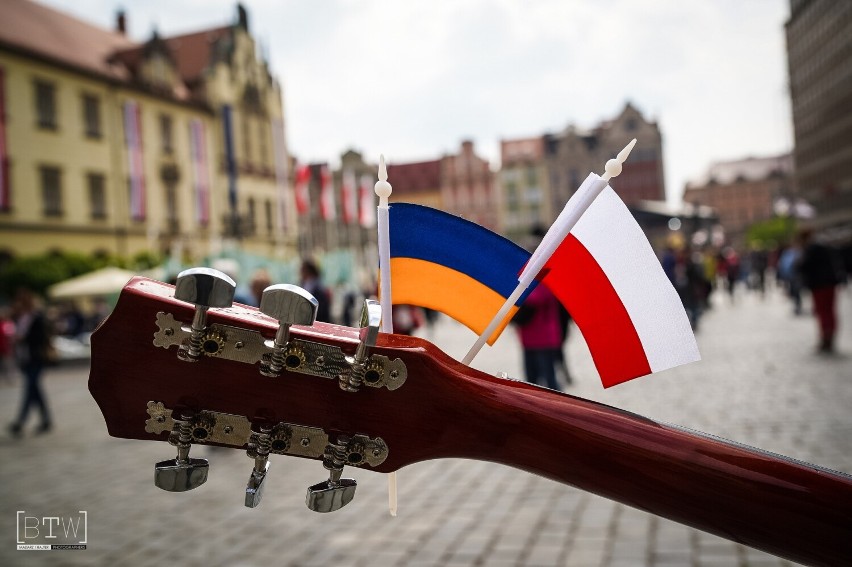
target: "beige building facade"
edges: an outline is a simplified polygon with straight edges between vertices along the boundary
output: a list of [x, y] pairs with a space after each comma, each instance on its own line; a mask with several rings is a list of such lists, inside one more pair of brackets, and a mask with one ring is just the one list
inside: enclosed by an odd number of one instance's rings
[[240, 7], [234, 24], [174, 38], [160, 38], [156, 33], [145, 43], [134, 42], [125, 36], [125, 16], [120, 13], [115, 30], [105, 30], [28, 0], [10, 0], [0, 24], [0, 92], [3, 104], [2, 145], [4, 164], [0, 198], [0, 252], [8, 256], [60, 250], [133, 256], [141, 252], [177, 253], [196, 260], [232, 244], [256, 253], [279, 251], [295, 244], [295, 216], [289, 204], [287, 156], [280, 87], [258, 55], [245, 10]]

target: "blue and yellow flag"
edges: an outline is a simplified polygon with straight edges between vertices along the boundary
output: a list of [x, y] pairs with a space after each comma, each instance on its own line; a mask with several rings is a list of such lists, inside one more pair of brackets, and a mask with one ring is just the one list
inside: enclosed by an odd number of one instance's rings
[[[393, 304], [411, 304], [440, 311], [459, 321], [480, 335], [518, 284], [517, 277], [530, 256], [528, 252], [501, 236], [477, 224], [439, 210], [407, 203], [391, 203], [389, 213], [392, 297]], [[511, 316], [535, 286], [533, 284], [518, 301], [510, 314]], [[493, 344], [503, 327], [497, 329], [488, 342]]]

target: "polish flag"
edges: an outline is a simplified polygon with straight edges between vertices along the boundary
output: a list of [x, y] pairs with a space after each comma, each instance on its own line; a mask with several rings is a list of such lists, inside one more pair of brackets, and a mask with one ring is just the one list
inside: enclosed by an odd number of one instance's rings
[[[538, 279], [551, 290], [569, 311], [587, 343], [604, 386], [609, 387], [634, 378], [699, 360], [700, 355], [688, 318], [678, 294], [665, 274], [657, 257], [639, 225], [613, 189], [606, 185], [545, 263]], [[601, 180], [597, 175], [592, 174], [577, 193]]]
[[307, 164], [296, 168], [296, 175], [294, 183], [294, 192], [297, 212], [301, 215], [309, 214], [310, 209], [309, 184], [311, 177], [310, 167]]
[[322, 220], [333, 221], [336, 217], [336, 210], [335, 206], [333, 181], [328, 166], [322, 165], [320, 175], [321, 180], [320, 201], [320, 212]]
[[358, 207], [357, 198], [356, 179], [353, 170], [345, 170], [342, 175], [341, 195], [343, 219], [346, 224], [350, 224], [356, 220]]

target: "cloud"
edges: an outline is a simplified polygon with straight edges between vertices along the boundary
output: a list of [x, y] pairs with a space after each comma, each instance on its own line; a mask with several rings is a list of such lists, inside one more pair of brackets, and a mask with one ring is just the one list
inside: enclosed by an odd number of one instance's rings
[[[496, 163], [500, 138], [527, 136], [560, 130], [570, 123], [589, 128], [618, 114], [628, 99], [649, 117], [659, 119], [663, 132], [668, 191], [673, 199], [678, 198], [685, 182], [701, 173], [714, 160], [779, 153], [792, 147], [783, 30], [787, 7], [784, 0], [691, 2], [668, 0], [538, 0], [532, 3], [513, 0], [422, 1], [340, 0], [319, 3], [248, 0], [250, 27], [269, 48], [273, 68], [284, 84], [290, 149], [303, 159], [335, 162], [348, 147], [359, 148], [370, 160], [382, 153], [398, 160], [431, 159], [457, 148], [463, 137], [475, 139], [478, 151]], [[155, 21], [164, 35], [232, 22], [237, 9], [231, 0], [155, 0], [127, 7], [133, 37], [147, 37]], [[115, 4], [105, 0], [82, 0], [64, 8], [111, 27]]]

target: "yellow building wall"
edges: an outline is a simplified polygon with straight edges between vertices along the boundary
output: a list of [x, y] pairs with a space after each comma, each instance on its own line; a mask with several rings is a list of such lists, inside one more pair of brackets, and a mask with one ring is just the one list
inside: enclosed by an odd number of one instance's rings
[[[224, 219], [230, 212], [227, 171], [224, 166], [224, 138], [221, 110], [224, 103], [233, 106], [234, 145], [238, 166], [251, 163], [256, 171], [238, 173], [238, 212], [247, 214], [249, 198], [255, 201], [255, 232], [229, 244], [254, 253], [285, 258], [295, 252], [296, 225], [291, 192], [287, 193], [285, 226], [281, 225], [277, 210], [280, 190], [274, 175], [276, 158], [272, 130], [272, 121], [284, 117], [280, 89], [274, 80], [271, 86], [261, 63], [257, 60], [254, 39], [243, 31], [237, 31], [233, 67], [219, 62], [208, 77], [207, 90], [210, 109], [183, 104], [25, 57], [0, 50], [0, 65], [5, 70], [6, 134], [10, 165], [12, 210], [0, 213], [0, 249], [19, 256], [57, 250], [91, 253], [103, 251], [128, 257], [144, 251], [176, 251], [196, 261], [223, 248]], [[146, 197], [146, 217], [142, 222], [130, 219], [128, 154], [125, 140], [124, 105], [129, 99], [138, 102], [140, 110]], [[195, 185], [190, 145], [190, 120], [199, 119], [205, 124], [210, 192], [209, 224], [202, 226], [197, 219]], [[61, 170], [62, 216], [45, 217], [39, 166], [56, 166]], [[57, 130], [43, 130], [37, 124], [35, 79], [55, 85]], [[97, 173], [105, 175], [106, 218], [92, 219], [87, 173]], [[165, 166], [176, 166], [180, 176], [175, 186], [179, 233], [170, 233], [167, 189], [160, 173]], [[95, 95], [100, 100], [101, 138], [93, 139], [86, 137], [83, 94]], [[261, 85], [266, 116], [245, 113], [241, 103], [246, 83]], [[161, 141], [160, 115], [171, 116], [173, 153], [164, 153]], [[267, 227], [266, 202], [272, 206], [272, 231]], [[244, 155], [246, 133], [251, 136], [251, 156]], [[288, 160], [285, 148], [280, 159]]]

